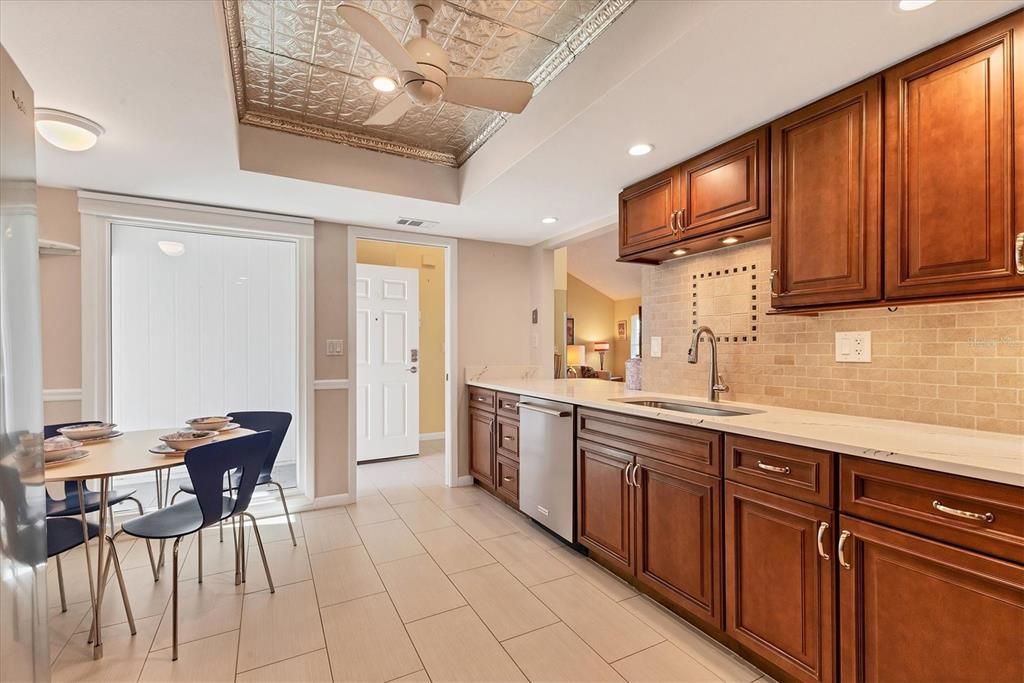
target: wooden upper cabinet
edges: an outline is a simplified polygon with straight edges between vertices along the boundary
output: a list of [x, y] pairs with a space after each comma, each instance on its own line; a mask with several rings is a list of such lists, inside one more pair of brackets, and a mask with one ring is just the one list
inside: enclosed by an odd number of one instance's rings
[[681, 167], [681, 187], [684, 191], [686, 211], [683, 216], [683, 233], [686, 238], [694, 237], [765, 220], [769, 215], [768, 127], [758, 129], [728, 142], [683, 163]]
[[683, 198], [680, 190], [678, 168], [673, 168], [624, 189], [619, 195], [619, 254], [623, 257], [672, 244], [680, 238], [680, 211], [686, 207], [679, 205]]
[[591, 555], [604, 560], [606, 564], [617, 569], [620, 573], [631, 574], [633, 570], [633, 539], [632, 488], [627, 478], [627, 470], [635, 463], [632, 455], [602, 446], [580, 441], [577, 445], [577, 467], [578, 541], [590, 551]]
[[839, 518], [843, 552], [836, 555], [839, 577], [841, 680], [845, 683], [868, 681], [899, 681], [903, 683], [933, 683], [939, 681], [999, 683], [1020, 683], [1024, 678], [1024, 659], [1021, 655], [1024, 630], [1024, 567], [845, 516]]
[[772, 306], [778, 308], [879, 300], [881, 296], [881, 188], [882, 184], [881, 77], [876, 76], [832, 95], [774, 122], [771, 127], [773, 191], [772, 198]]
[[885, 170], [886, 298], [957, 295], [1024, 288], [1024, 276], [1017, 274], [1014, 255], [1015, 241], [1024, 228], [1024, 40], [1024, 12], [1018, 12], [885, 71]]
[[470, 460], [469, 464], [470, 472], [480, 484], [493, 490], [495, 483], [495, 429], [496, 419], [494, 414], [479, 409], [470, 409]]

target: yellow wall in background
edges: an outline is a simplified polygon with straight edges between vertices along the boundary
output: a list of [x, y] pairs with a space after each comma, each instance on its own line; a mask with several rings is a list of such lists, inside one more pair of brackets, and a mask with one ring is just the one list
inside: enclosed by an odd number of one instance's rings
[[[587, 350], [587, 365], [598, 370], [600, 366], [599, 354], [593, 351], [593, 343], [601, 341], [614, 342], [614, 301], [610, 298], [581, 280], [570, 274], [567, 277], [567, 314], [574, 318], [575, 345], [584, 344]], [[605, 370], [611, 370], [611, 353], [605, 353]]]
[[420, 433], [425, 434], [442, 433], [445, 428], [444, 364], [445, 342], [444, 334], [445, 290], [444, 248], [359, 239], [357, 243], [357, 263], [364, 264], [415, 268], [419, 270], [420, 302]]

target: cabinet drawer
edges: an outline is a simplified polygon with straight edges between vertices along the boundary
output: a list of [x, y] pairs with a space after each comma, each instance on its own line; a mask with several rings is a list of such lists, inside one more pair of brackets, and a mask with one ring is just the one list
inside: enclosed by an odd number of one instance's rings
[[848, 456], [842, 456], [840, 468], [840, 509], [844, 513], [1024, 564], [1024, 488], [984, 481]]
[[814, 504], [833, 507], [833, 453], [789, 444], [743, 436], [728, 435], [725, 442], [726, 446], [725, 469], [727, 478], [762, 490], [772, 492]]
[[518, 403], [520, 398], [518, 395], [505, 393], [498, 393], [496, 398], [497, 402], [497, 414], [516, 420], [519, 419]]
[[577, 413], [577, 437], [636, 454], [651, 457], [679, 466], [717, 476], [721, 476], [721, 435], [716, 432], [665, 422], [581, 408]]
[[496, 405], [496, 393], [492, 390], [471, 386], [470, 385], [469, 390], [470, 406], [479, 409], [494, 412]]
[[499, 454], [496, 459], [496, 473], [495, 490], [501, 496], [514, 503], [518, 503], [519, 494], [518, 463]]
[[498, 416], [497, 452], [501, 455], [518, 463], [519, 456], [518, 441], [519, 435], [519, 421], [511, 420], [505, 417]]

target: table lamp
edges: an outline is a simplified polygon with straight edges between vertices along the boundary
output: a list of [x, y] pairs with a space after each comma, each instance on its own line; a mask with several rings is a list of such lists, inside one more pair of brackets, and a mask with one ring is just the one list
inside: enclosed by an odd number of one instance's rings
[[600, 370], [603, 371], [604, 370], [603, 365], [605, 354], [610, 348], [610, 343], [606, 342], [595, 342], [593, 346], [594, 351], [598, 353], [600, 358]]
[[586, 360], [586, 350], [584, 345], [567, 345], [566, 350], [566, 363], [568, 368], [567, 375], [570, 373], [578, 377], [578, 373], [573, 366], [580, 366], [585, 364]]

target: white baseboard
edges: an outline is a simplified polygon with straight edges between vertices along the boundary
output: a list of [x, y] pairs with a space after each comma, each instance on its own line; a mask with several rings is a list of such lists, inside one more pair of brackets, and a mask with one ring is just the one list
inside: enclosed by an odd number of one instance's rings
[[424, 441], [442, 439], [446, 436], [444, 432], [435, 432], [433, 433], [421, 433], [419, 437], [419, 441]]
[[319, 509], [346, 505], [355, 502], [356, 498], [353, 494], [349, 493], [317, 497], [312, 501], [312, 509]]

